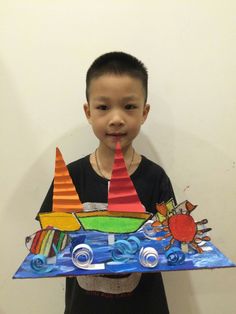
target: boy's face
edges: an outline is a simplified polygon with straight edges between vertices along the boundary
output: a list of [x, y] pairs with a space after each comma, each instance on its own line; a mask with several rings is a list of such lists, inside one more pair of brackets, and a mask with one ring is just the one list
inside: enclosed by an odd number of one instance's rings
[[91, 81], [89, 89], [89, 104], [84, 104], [84, 110], [87, 118], [93, 129], [94, 133], [100, 142], [100, 146], [106, 147], [114, 150], [117, 138], [120, 138], [121, 147], [124, 149], [128, 149], [131, 145], [134, 138], [138, 135], [141, 126], [146, 119], [149, 111], [149, 105], [145, 104], [145, 98], [143, 86], [141, 81], [128, 75], [123, 75], [105, 74]]

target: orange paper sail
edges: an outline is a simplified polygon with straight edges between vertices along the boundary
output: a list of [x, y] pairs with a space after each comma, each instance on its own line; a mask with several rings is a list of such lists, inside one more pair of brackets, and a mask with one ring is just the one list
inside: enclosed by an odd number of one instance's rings
[[83, 210], [83, 207], [78, 195], [71, 178], [68, 170], [61, 154], [60, 150], [56, 147], [56, 154], [55, 173], [54, 180], [53, 203], [53, 207], [52, 212], [79, 212]]
[[117, 142], [116, 147], [115, 156], [112, 174], [108, 196], [108, 211], [131, 212], [145, 212], [145, 209], [141, 203], [134, 186], [132, 180], [131, 180], [126, 167], [123, 156], [120, 144], [121, 143]]

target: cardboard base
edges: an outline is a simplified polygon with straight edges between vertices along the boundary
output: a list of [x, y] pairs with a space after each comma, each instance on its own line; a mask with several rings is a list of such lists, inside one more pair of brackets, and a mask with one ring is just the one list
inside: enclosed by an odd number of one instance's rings
[[[236, 265], [218, 250], [211, 242], [201, 243], [201, 246], [204, 251], [201, 255], [192, 250], [185, 254], [185, 260], [182, 264], [170, 266], [165, 255], [165, 247], [169, 242], [167, 239], [160, 241], [146, 238], [143, 232], [137, 232], [132, 234], [140, 240], [140, 247], [154, 247], [158, 253], [158, 264], [152, 268], [145, 267], [140, 264], [139, 259], [140, 248], [135, 254], [128, 256], [127, 261], [123, 262], [117, 262], [112, 259], [112, 251], [114, 248], [112, 244], [108, 244], [109, 239], [108, 234], [93, 231], [89, 232], [81, 232], [70, 233], [71, 239], [78, 239], [92, 248], [93, 254], [93, 259], [90, 269], [81, 269], [76, 267], [72, 261], [72, 256], [73, 242], [70, 243], [63, 252], [59, 253], [54, 260], [46, 259], [46, 265], [40, 270], [34, 270], [31, 265], [32, 261], [36, 255], [29, 254], [18, 269], [13, 278], [15, 279], [38, 278], [61, 277], [87, 275], [105, 274], [110, 275], [137, 272], [157, 272], [191, 270], [209, 269], [231, 267], [236, 267]], [[115, 240], [127, 240], [131, 234], [118, 234], [114, 236]]]

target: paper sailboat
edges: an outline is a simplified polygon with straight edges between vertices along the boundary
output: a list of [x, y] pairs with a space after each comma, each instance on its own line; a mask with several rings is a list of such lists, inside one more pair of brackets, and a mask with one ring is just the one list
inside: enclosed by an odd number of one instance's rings
[[60, 230], [65, 231], [74, 231], [79, 230], [81, 226], [79, 222], [73, 214], [83, 210], [83, 206], [80, 200], [77, 192], [71, 178], [68, 170], [61, 153], [57, 147], [56, 151], [55, 170], [54, 180], [53, 199], [53, 203], [52, 212], [44, 213], [39, 213], [39, 218], [42, 230], [48, 227], [53, 227]]
[[121, 147], [119, 142], [117, 142], [111, 180], [108, 195], [108, 206], [107, 210], [102, 210], [84, 211], [83, 206], [76, 191], [68, 170], [59, 149], [56, 150], [56, 159], [53, 198], [53, 205], [52, 212], [39, 214], [40, 223], [42, 228], [50, 226], [65, 231], [79, 231], [81, 224], [84, 230], [93, 230], [110, 233], [128, 233], [136, 231], [153, 215], [145, 211], [144, 207], [141, 203], [131, 179], [127, 171], [122, 152]]
[[114, 162], [108, 195], [108, 207], [106, 211], [79, 212], [75, 214], [82, 226], [86, 230], [93, 230], [110, 233], [128, 233], [137, 231], [152, 215], [152, 214], [146, 212], [144, 207], [141, 203], [138, 196], [132, 181], [127, 171], [122, 152], [121, 147], [119, 142], [117, 142], [116, 146]]

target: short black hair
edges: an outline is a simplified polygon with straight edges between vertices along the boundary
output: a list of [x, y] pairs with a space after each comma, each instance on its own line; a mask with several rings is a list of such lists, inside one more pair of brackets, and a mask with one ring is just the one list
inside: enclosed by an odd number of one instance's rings
[[94, 61], [90, 67], [87, 72], [86, 79], [86, 98], [89, 103], [89, 87], [92, 80], [101, 76], [105, 74], [109, 74], [122, 75], [126, 74], [132, 77], [139, 79], [142, 83], [144, 89], [145, 99], [145, 104], [147, 100], [148, 90], [148, 72], [146, 66], [139, 60], [135, 57], [129, 54], [122, 52], [111, 52], [104, 54], [99, 57]]

